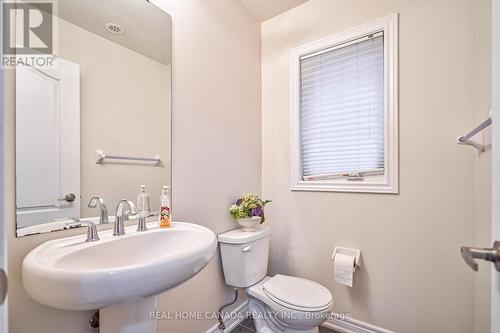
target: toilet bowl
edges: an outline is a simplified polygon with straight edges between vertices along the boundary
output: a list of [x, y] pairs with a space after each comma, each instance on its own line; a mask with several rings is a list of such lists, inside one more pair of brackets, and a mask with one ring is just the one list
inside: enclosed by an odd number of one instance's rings
[[317, 333], [320, 325], [329, 318], [333, 304], [333, 299], [329, 290], [316, 282], [301, 278], [278, 274], [272, 277], [266, 276], [269, 248], [269, 229], [265, 229], [249, 232], [236, 229], [218, 236], [225, 279], [227, 284], [234, 287], [245, 288], [249, 301], [249, 309], [253, 316], [257, 333]]

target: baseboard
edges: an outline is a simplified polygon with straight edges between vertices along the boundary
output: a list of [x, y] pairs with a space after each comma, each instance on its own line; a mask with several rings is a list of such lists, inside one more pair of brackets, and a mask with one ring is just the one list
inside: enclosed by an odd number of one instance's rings
[[350, 318], [338, 319], [333, 318], [326, 321], [322, 326], [336, 331], [342, 333], [396, 333], [385, 329], [360, 321], [355, 319]]
[[246, 318], [246, 314], [248, 311], [248, 300], [240, 305], [231, 312], [229, 318], [225, 322], [226, 329], [224, 331], [219, 328], [219, 323], [216, 324], [205, 333], [226, 333], [231, 331], [240, 323]]

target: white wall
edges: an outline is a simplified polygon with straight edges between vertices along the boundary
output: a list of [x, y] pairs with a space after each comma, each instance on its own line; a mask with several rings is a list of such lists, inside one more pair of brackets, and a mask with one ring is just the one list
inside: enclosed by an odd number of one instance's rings
[[[476, 9], [474, 0], [435, 0], [431, 1], [395, 0], [313, 0], [263, 23], [262, 29], [263, 179], [263, 195], [273, 201], [268, 210], [268, 220], [272, 227], [271, 271], [291, 274], [312, 279], [326, 285], [333, 293], [336, 311], [349, 312], [353, 318], [398, 332], [472, 332], [474, 328], [474, 273], [465, 264], [460, 255], [460, 245], [475, 243], [474, 205], [475, 183], [475, 168], [474, 151], [455, 144], [457, 136], [471, 128], [476, 123]], [[400, 195], [293, 192], [289, 191], [289, 49], [393, 13], [399, 13], [400, 96]], [[362, 269], [356, 273], [353, 289], [335, 284], [329, 256], [335, 245], [358, 248], [362, 250]]]
[[[229, 204], [244, 191], [261, 192], [261, 174], [260, 49], [260, 25], [237, 1], [217, 0], [153, 0], [156, 4], [163, 8], [172, 16], [173, 28], [173, 168], [173, 212], [175, 219], [203, 224], [218, 234], [236, 227], [228, 213]], [[231, 300], [233, 295], [231, 289], [225, 286], [218, 253], [209, 265], [196, 277], [181, 287], [174, 290], [160, 300], [160, 308], [164, 311], [214, 311], [221, 305]], [[161, 321], [159, 326], [160, 332], [204, 332], [216, 322], [211, 321]]]
[[[232, 200], [243, 191], [261, 192], [260, 70], [260, 27], [254, 18], [236, 1], [212, 0], [155, 0], [154, 2], [171, 14], [173, 23], [173, 181], [173, 211], [175, 219], [202, 224], [219, 233], [236, 227], [227, 211]], [[37, 304], [26, 295], [21, 283], [21, 262], [26, 253], [34, 247], [50, 239], [68, 236], [82, 231], [72, 231], [19, 238], [15, 238], [14, 175], [14, 104], [13, 78], [11, 72], [8, 79], [6, 106], [7, 114], [4, 120], [6, 127], [6, 185], [6, 209], [4, 217], [7, 223], [10, 279], [10, 333], [22, 333], [34, 331], [45, 333], [89, 332], [88, 323], [89, 313], [59, 311]], [[190, 281], [160, 298], [160, 311], [214, 311], [223, 303], [231, 299], [233, 291], [224, 284], [218, 253], [207, 268]], [[203, 332], [217, 322], [213, 319], [204, 321], [160, 321], [158, 332]]]

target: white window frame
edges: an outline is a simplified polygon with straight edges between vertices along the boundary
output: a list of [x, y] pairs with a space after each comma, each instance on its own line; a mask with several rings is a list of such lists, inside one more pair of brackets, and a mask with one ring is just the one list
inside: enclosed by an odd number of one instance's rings
[[[291, 109], [290, 118], [290, 161], [291, 191], [298, 191], [364, 192], [373, 193], [399, 193], [398, 154], [398, 14], [394, 14], [307, 44], [290, 50], [290, 105]], [[300, 58], [306, 55], [337, 46], [382, 31], [384, 35], [384, 159], [384, 175], [365, 176], [362, 180], [349, 180], [345, 178], [322, 180], [303, 180], [300, 123]]]

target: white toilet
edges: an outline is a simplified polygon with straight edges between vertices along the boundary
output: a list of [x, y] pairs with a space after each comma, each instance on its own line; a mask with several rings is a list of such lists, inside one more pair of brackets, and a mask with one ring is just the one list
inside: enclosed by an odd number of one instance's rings
[[269, 229], [264, 229], [248, 232], [237, 229], [218, 235], [220, 245], [223, 269], [226, 283], [234, 287], [244, 288], [249, 298], [249, 308], [254, 318], [255, 325], [258, 333], [273, 333], [277, 332], [292, 333], [318, 333], [318, 327], [329, 317], [333, 304], [332, 295], [328, 289], [318, 283], [305, 279], [278, 274], [273, 277], [266, 276], [268, 266], [269, 244]]

